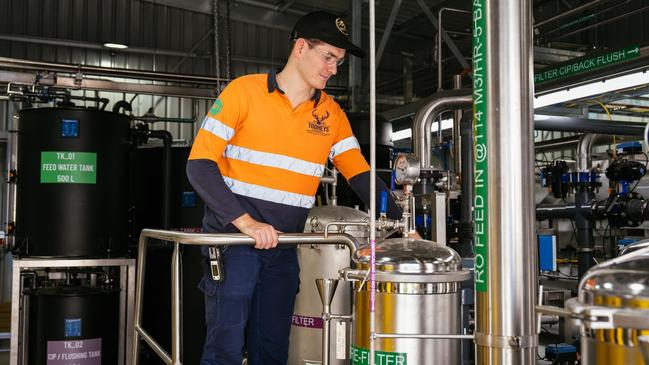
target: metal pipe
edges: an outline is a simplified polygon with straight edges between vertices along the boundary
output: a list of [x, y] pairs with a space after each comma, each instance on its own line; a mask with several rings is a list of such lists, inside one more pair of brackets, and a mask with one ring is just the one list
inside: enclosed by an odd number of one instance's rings
[[[17, 156], [18, 146], [18, 128], [19, 116], [13, 116], [7, 120], [8, 133], [6, 149], [6, 166], [7, 180], [5, 214], [6, 214], [5, 229], [7, 233], [7, 248], [12, 249], [15, 242], [14, 232], [16, 220], [16, 207], [17, 191], [18, 187], [16, 183]], [[7, 106], [11, 105], [7, 102]]]
[[81, 73], [85, 75], [93, 75], [135, 79], [139, 79], [166, 82], [173, 82], [217, 85], [219, 80], [227, 82], [228, 80], [202, 76], [145, 71], [114, 68], [109, 68], [81, 65], [43, 62], [10, 58], [0, 57], [0, 67], [5, 68], [39, 70], [46, 70], [54, 72], [67, 72], [73, 74]]
[[475, 175], [476, 185], [475, 236], [476, 330], [475, 334], [476, 352], [476, 364], [535, 364], [538, 339], [535, 314], [537, 277], [534, 225], [533, 131], [533, 104], [532, 3], [527, 1], [495, 0], [475, 0], [473, 4], [474, 115], [476, 122], [476, 160]]
[[24, 294], [23, 280], [21, 277], [20, 282], [20, 289], [23, 294], [21, 302], [22, 309], [21, 316], [21, 330], [21, 334], [20, 338], [22, 343], [20, 357], [20, 364], [29, 364], [29, 329], [30, 327], [29, 322], [30, 318], [29, 314], [30, 300], [30, 296]]
[[[461, 180], [462, 162], [461, 155], [461, 151], [462, 141], [460, 137], [460, 126], [462, 118], [463, 113], [462, 109], [456, 109], [453, 114], [453, 151], [454, 169], [455, 176]], [[462, 85], [462, 75], [453, 75], [453, 89], [461, 89]]]
[[582, 133], [589, 133], [638, 136], [642, 136], [646, 124], [639, 123], [616, 121], [612, 123], [610, 121], [587, 119], [572, 117], [551, 116], [541, 115], [534, 116], [534, 126], [535, 130], [541, 130], [558, 131]]
[[601, 3], [606, 2], [611, 0], [596, 0], [591, 2], [590, 2], [561, 13], [557, 15], [541, 21], [534, 24], [534, 28], [540, 27], [546, 24], [572, 15], [591, 8], [600, 4]]
[[324, 238], [328, 237], [330, 227], [335, 226], [339, 227], [338, 228], [341, 232], [339, 233], [344, 233], [344, 228], [347, 226], [361, 226], [366, 227], [370, 225], [370, 223], [368, 222], [354, 221], [331, 221], [326, 224], [324, 230]]
[[[578, 259], [578, 277], [582, 278], [590, 268], [594, 265], [593, 254], [595, 244], [594, 237], [594, 224], [591, 218], [592, 214], [592, 209], [575, 209], [574, 219], [575, 223]], [[575, 195], [575, 206], [581, 206], [590, 204], [596, 195], [587, 187], [580, 187], [578, 192]]]
[[585, 134], [580, 137], [577, 148], [577, 167], [580, 172], [584, 172], [589, 170], [588, 158], [591, 153], [592, 147], [596, 139], [601, 135], [595, 134], [588, 133], [590, 134]]
[[[568, 137], [553, 139], [534, 143], [534, 152], [539, 153], [550, 151], [553, 151], [569, 149], [576, 149], [581, 136], [572, 136]], [[599, 135], [603, 138], [597, 138], [593, 145], [601, 145], [610, 143], [612, 139], [613, 135]], [[616, 142], [635, 141], [638, 139], [633, 136], [616, 136]]]
[[628, 17], [645, 11], [649, 10], [649, 6], [645, 6], [634, 10], [606, 20], [593, 24], [559, 36], [552, 39], [554, 41], [569, 37], [576, 34], [614, 22]]
[[534, 146], [535, 150], [535, 153], [540, 153], [550, 151], [565, 149], [571, 149], [575, 148], [579, 141], [580, 136], [572, 136], [568, 137], [554, 139], [536, 142]]
[[[330, 347], [330, 327], [331, 323], [329, 318], [325, 318], [323, 323], [322, 342], [322, 365], [329, 365], [330, 363], [329, 355]], [[322, 315], [324, 317], [330, 314], [330, 304], [325, 304]]]
[[376, 16], [375, 11], [375, 0], [370, 0], [369, 7], [369, 49], [370, 57], [369, 61], [370, 93], [370, 196], [370, 266], [370, 287], [369, 330], [370, 336], [369, 361], [369, 365], [375, 365], [375, 347], [376, 315], [375, 311], [376, 289], [376, 196], [376, 118], [376, 62], [375, 25]]
[[460, 89], [458, 90], [451, 90], [439, 92], [435, 94], [423, 103], [415, 115], [412, 126], [412, 133], [413, 149], [415, 156], [419, 159], [421, 168], [426, 170], [431, 168], [431, 131], [432, 121], [443, 111], [454, 108], [470, 106], [472, 101], [471, 89]]
[[[142, 328], [136, 327], [136, 331], [142, 338], [166, 364], [170, 365], [172, 362], [171, 358], [161, 346], [153, 339], [151, 335]], [[135, 364], [135, 359], [133, 359], [133, 364]]]
[[[144, 233], [149, 231], [145, 229], [141, 233], [138, 244], [137, 274], [136, 275], [135, 305], [134, 314], [134, 323], [133, 340], [131, 360], [131, 365], [138, 365], [139, 363], [140, 331], [143, 305], [144, 279], [145, 267], [147, 248], [147, 237]], [[146, 340], [147, 336], [144, 335], [144, 330], [142, 330], [142, 337], [153, 347], [152, 343]], [[167, 362], [168, 365], [171, 362]]]
[[449, 334], [398, 334], [380, 333], [376, 333], [376, 338], [393, 338], [416, 339], [446, 339], [469, 340], [473, 340], [475, 336], [471, 335]]
[[440, 9], [439, 8], [437, 22], [438, 20], [437, 35], [437, 65], [438, 87], [437, 91], [439, 92], [443, 90], [442, 85], [442, 78], [443, 74], [442, 69], [442, 38], [443, 32], [442, 15], [444, 11], [450, 11], [454, 12], [467, 14], [471, 14], [471, 12], [466, 10], [444, 7]]
[[331, 205], [336, 206], [337, 204], [337, 185], [338, 177], [337, 179], [338, 174], [337, 170], [334, 166], [332, 170], [333, 181], [331, 185], [332, 186], [331, 201]]
[[[541, 205], [535, 208], [536, 216], [536, 220], [557, 219], [572, 219], [575, 214], [575, 204], [563, 204], [555, 205], [549, 204], [547, 205]], [[582, 206], [583, 209], [591, 209], [590, 205]]]
[[182, 325], [182, 299], [181, 301], [182, 293], [181, 284], [180, 280], [181, 264], [182, 261], [180, 253], [180, 248], [178, 243], [174, 242], [174, 248], [171, 263], [171, 296], [172, 300], [171, 313], [171, 359], [173, 365], [181, 365], [181, 347]]
[[[26, 43], [30, 43], [42, 45], [48, 45], [79, 48], [86, 49], [92, 49], [106, 52], [110, 50], [102, 44], [89, 42], [65, 39], [52, 38], [31, 36], [11, 34], [0, 34], [0, 40]], [[129, 48], [119, 50], [120, 53], [131, 53], [155, 55], [191, 58], [205, 58], [207, 57], [193, 52], [196, 50], [193, 49], [188, 52], [177, 51], [161, 49], [153, 49], [133, 47], [127, 47]]]
[[538, 305], [536, 307], [537, 312], [561, 317], [570, 318], [573, 316], [572, 312], [563, 308], [554, 306]]
[[320, 183], [325, 184], [333, 184], [334, 178], [333, 176], [323, 176], [321, 177], [320, 178]]
[[626, 5], [632, 1], [630, 0], [624, 0], [614, 4], [613, 4], [595, 13], [591, 13], [583, 17], [581, 17], [573, 21], [566, 23], [562, 24], [559, 26], [547, 31], [544, 31], [542, 34], [546, 39], [550, 33], [551, 34], [558, 32], [575, 25], [586, 22], [596, 18], [598, 16], [622, 6]]

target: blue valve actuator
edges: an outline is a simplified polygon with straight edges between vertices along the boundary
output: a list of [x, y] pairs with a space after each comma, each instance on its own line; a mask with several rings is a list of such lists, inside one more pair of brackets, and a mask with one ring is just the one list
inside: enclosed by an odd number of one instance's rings
[[384, 190], [380, 192], [380, 198], [379, 213], [382, 214], [387, 214], [388, 196], [388, 192], [385, 190]]

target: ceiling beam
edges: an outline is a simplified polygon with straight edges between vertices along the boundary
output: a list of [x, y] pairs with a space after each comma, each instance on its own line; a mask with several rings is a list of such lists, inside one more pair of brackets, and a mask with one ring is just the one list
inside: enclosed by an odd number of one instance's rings
[[[447, 45], [455, 57], [462, 66], [464, 68], [469, 68], [469, 65], [462, 54], [457, 47], [452, 39], [444, 32], [442, 32], [442, 37], [444, 41]], [[437, 31], [439, 31], [437, 18], [431, 11], [424, 1], [425, 0], [416, 0]]]

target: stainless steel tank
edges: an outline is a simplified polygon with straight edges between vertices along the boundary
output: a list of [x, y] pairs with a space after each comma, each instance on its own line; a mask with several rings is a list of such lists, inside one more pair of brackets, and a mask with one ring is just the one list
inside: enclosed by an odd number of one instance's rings
[[[463, 270], [460, 256], [452, 249], [434, 242], [407, 238], [395, 238], [376, 243], [376, 331], [380, 333], [401, 334], [460, 334], [462, 329], [461, 314], [461, 290], [462, 282], [470, 278], [469, 270]], [[413, 364], [459, 364], [461, 360], [461, 344], [459, 340], [434, 339], [412, 339], [396, 338], [376, 340], [376, 355], [375, 360], [377, 365], [396, 364], [402, 365]], [[369, 355], [369, 281], [354, 281], [354, 315], [352, 345], [351, 350], [352, 364], [367, 364]], [[363, 278], [369, 268], [370, 250], [368, 246], [358, 249], [354, 257], [355, 279]], [[345, 275], [349, 278], [352, 270]]]
[[578, 320], [581, 332], [581, 363], [591, 365], [617, 364], [632, 365], [647, 365], [643, 361], [640, 349], [642, 336], [649, 335], [649, 249], [645, 248], [605, 262], [592, 268], [579, 284], [579, 296], [567, 302], [566, 306]]
[[[297, 250], [300, 267], [300, 290], [296, 298], [293, 320], [290, 338], [289, 357], [289, 365], [304, 365], [321, 364], [322, 358], [322, 304], [314, 281], [319, 278], [339, 278], [339, 270], [349, 267], [351, 262], [351, 254], [345, 245], [319, 245], [307, 244], [298, 246]], [[323, 233], [328, 223], [337, 221], [354, 222], [369, 222], [369, 216], [365, 213], [352, 208], [341, 206], [324, 206], [311, 209], [305, 227], [305, 233]], [[331, 326], [332, 330], [330, 338], [331, 347], [330, 352], [330, 363], [337, 365], [349, 364], [348, 348], [350, 343], [348, 323], [334, 321]], [[340, 282], [331, 305], [331, 312], [337, 314], [351, 314], [351, 305], [350, 284], [346, 282]], [[369, 235], [367, 226], [357, 225], [346, 225], [329, 227], [329, 233], [337, 233], [344, 232], [357, 238], [360, 243], [366, 243]]]
[[649, 239], [643, 239], [645, 240], [638, 241], [630, 244], [626, 246], [620, 251], [620, 255], [624, 255], [633, 252], [649, 247]]

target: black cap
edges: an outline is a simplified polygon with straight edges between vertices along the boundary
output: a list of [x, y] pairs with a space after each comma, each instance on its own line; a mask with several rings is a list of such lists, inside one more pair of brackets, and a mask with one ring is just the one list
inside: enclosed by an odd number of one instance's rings
[[348, 28], [343, 19], [333, 14], [323, 11], [316, 11], [307, 14], [300, 18], [295, 25], [291, 34], [291, 38], [295, 40], [299, 38], [310, 38], [317, 39], [336, 47], [344, 49], [356, 56], [361, 57], [365, 57], [365, 52], [348, 40]]

